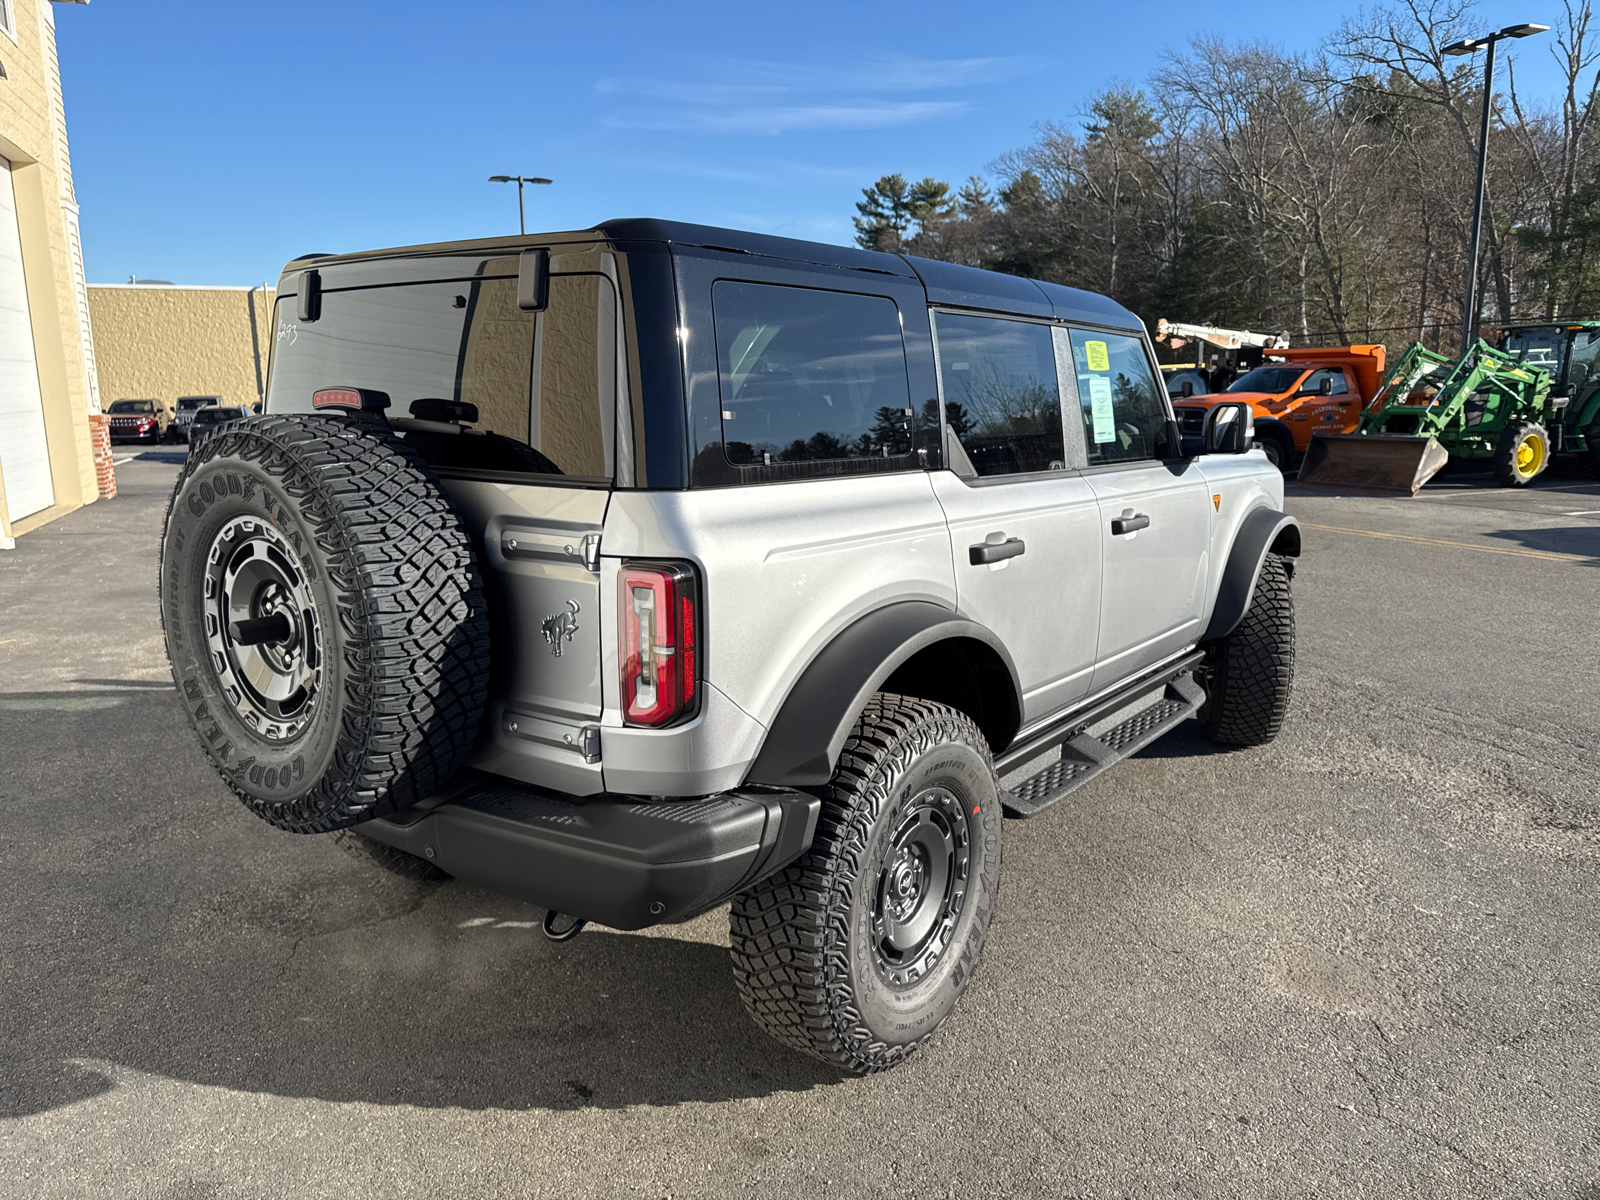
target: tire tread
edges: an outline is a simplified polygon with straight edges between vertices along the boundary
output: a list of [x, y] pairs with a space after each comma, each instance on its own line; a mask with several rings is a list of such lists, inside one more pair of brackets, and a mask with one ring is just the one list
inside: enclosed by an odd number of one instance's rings
[[[908, 765], [930, 746], [956, 738], [978, 748], [993, 766], [987, 742], [970, 717], [952, 708], [922, 699], [879, 693], [867, 704], [843, 749], [835, 775], [822, 791], [823, 805], [812, 847], [798, 861], [735, 898], [730, 917], [731, 954], [736, 987], [751, 1018], [777, 1040], [831, 1065], [864, 1074], [888, 1070], [922, 1049], [937, 1029], [910, 1043], [891, 1046], [872, 1037], [852, 1005], [847, 964], [852, 881], [858, 876], [873, 825], [890, 794], [884, 776]], [[978, 920], [971, 931], [976, 942], [970, 961], [975, 965], [988, 924]], [[955, 986], [965, 988], [970, 968]]]

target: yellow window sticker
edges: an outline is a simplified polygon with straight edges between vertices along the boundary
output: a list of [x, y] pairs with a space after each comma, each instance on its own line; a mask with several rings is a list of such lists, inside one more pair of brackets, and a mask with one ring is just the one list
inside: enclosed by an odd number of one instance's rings
[[1113, 407], [1111, 382], [1105, 378], [1091, 377], [1087, 382], [1089, 395], [1093, 438], [1096, 444], [1107, 444], [1117, 440]]
[[1109, 371], [1109, 360], [1107, 342], [1091, 340], [1084, 343], [1088, 369], [1097, 372]]

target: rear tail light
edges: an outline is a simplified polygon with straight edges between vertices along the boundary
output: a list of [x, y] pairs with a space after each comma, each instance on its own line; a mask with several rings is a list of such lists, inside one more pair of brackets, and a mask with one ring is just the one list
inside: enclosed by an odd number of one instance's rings
[[663, 726], [693, 713], [697, 699], [697, 648], [700, 642], [698, 589], [693, 568], [683, 563], [625, 563], [619, 575], [619, 643], [623, 718], [630, 725]]

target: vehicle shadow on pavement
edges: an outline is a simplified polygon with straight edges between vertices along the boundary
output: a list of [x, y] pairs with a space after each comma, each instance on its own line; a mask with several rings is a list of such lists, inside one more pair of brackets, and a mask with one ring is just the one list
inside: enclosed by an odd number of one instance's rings
[[0, 928], [7, 929], [6, 969], [0, 973], [0, 1117], [17, 1117], [83, 1101], [116, 1085], [117, 1068], [238, 1091], [335, 1101], [466, 1109], [611, 1108], [757, 1097], [840, 1083], [845, 1076], [773, 1042], [743, 1013], [725, 947], [698, 941], [593, 930], [558, 946], [538, 932], [541, 910], [458, 883], [416, 884], [353, 860], [327, 838], [282, 834], [251, 816], [229, 796], [193, 743], [176, 697], [151, 690], [127, 704], [88, 692], [0, 696], [0, 871]]
[[1245, 748], [1212, 742], [1201, 734], [1198, 720], [1191, 719], [1181, 723], [1171, 731], [1134, 754], [1132, 758], [1173, 759], [1188, 759], [1236, 753]]
[[135, 457], [144, 461], [181, 465], [187, 461], [189, 452], [187, 447], [178, 448], [154, 449], [135, 452]]
[[1548, 553], [1584, 556], [1591, 561], [1580, 565], [1600, 566], [1600, 524], [1567, 527], [1493, 531], [1484, 535], [1490, 538], [1512, 542], [1523, 548]]

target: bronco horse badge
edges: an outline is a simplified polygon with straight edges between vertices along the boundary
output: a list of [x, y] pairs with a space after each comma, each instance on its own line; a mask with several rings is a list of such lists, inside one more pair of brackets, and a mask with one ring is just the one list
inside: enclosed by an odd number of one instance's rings
[[576, 618], [581, 608], [576, 601], [568, 600], [569, 611], [556, 614], [544, 619], [541, 626], [544, 639], [551, 648], [552, 655], [559, 658], [562, 654], [562, 640], [571, 641], [580, 628]]

